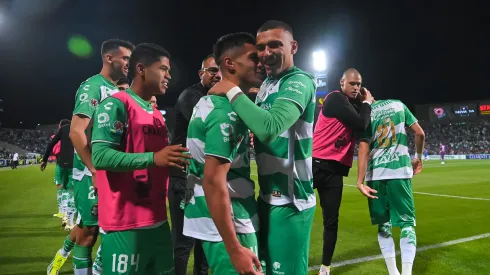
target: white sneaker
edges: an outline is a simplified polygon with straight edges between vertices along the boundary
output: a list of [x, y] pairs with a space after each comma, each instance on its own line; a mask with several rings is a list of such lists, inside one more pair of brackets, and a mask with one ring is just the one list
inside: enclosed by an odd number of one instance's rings
[[330, 275], [330, 266], [321, 265], [318, 275]]
[[67, 217], [64, 216], [62, 219], [61, 226], [64, 227], [67, 225], [68, 221]]

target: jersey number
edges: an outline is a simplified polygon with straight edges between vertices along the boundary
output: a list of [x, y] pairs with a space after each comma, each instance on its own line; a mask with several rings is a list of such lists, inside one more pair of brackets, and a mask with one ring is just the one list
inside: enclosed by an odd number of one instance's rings
[[95, 190], [93, 186], [90, 186], [89, 189], [88, 199], [95, 199]]
[[[396, 144], [396, 133], [395, 126], [393, 122], [394, 121], [390, 121], [388, 125], [386, 124], [379, 125], [377, 128], [377, 132], [378, 136], [377, 141], [379, 149], [380, 148], [384, 148], [389, 147], [393, 144]], [[391, 138], [388, 138], [390, 134], [391, 132]]]
[[[112, 257], [112, 272], [125, 273], [126, 273], [128, 269], [128, 265], [129, 255], [125, 254], [119, 254], [121, 255], [113, 254]], [[139, 261], [139, 254], [132, 254], [131, 257], [131, 265], [135, 267], [133, 271], [136, 272], [138, 271]]]

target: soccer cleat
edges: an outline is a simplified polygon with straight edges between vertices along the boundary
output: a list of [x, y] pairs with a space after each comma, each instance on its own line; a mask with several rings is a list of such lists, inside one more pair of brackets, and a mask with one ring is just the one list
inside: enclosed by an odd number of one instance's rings
[[330, 266], [326, 266], [322, 264], [319, 271], [318, 275], [330, 275]]
[[61, 226], [64, 227], [67, 225], [68, 221], [69, 220], [65, 217], [62, 218]]
[[63, 214], [59, 213], [55, 214], [53, 214], [53, 217], [62, 218], [63, 218]]
[[55, 257], [48, 267], [47, 270], [47, 275], [58, 275], [59, 272], [64, 263], [66, 262], [67, 258], [62, 256], [59, 251], [58, 251], [55, 256]]

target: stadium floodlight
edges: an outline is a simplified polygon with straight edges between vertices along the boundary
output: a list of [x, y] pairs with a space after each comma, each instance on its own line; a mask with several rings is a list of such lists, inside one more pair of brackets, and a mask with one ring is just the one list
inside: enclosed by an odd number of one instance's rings
[[312, 57], [313, 55], [313, 66], [314, 70], [318, 72], [322, 72], [326, 71], [327, 67], [326, 60], [326, 56], [325, 51], [321, 50], [317, 50], [319, 51], [314, 51]]

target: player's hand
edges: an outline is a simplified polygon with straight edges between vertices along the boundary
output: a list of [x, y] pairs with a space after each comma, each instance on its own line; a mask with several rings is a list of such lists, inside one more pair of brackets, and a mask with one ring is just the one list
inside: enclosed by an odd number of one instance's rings
[[224, 79], [222, 79], [222, 80], [214, 85], [208, 92], [209, 95], [226, 96], [226, 93], [231, 89], [235, 87], [237, 87], [237, 85], [233, 83], [228, 80]]
[[254, 148], [254, 134], [250, 132], [249, 134], [249, 138], [250, 148]]
[[357, 186], [360, 192], [365, 196], [372, 199], [377, 199], [378, 197], [371, 194], [376, 194], [377, 192], [376, 190], [369, 187], [370, 186], [365, 185], [362, 183], [358, 183]]
[[92, 186], [94, 187], [94, 193], [95, 197], [97, 194], [97, 189], [96, 176], [96, 172], [95, 170], [91, 172], [92, 176], [91, 178], [92, 182]]
[[370, 91], [365, 88], [366, 87], [361, 87], [360, 91], [361, 97], [361, 102], [366, 101], [373, 103], [374, 102], [374, 98], [370, 92]]
[[45, 162], [41, 162], [40, 169], [42, 171], [44, 171], [47, 165], [47, 163]]
[[163, 149], [155, 153], [154, 154], [154, 162], [157, 167], [175, 167], [183, 170], [185, 165], [189, 165], [189, 161], [186, 159], [190, 159], [193, 157], [189, 154], [185, 154], [188, 150], [188, 149], [179, 145], [174, 145], [170, 146], [167, 146]]
[[258, 258], [250, 249], [240, 246], [239, 248], [229, 253], [231, 261], [235, 269], [239, 274], [254, 275], [258, 275], [262, 274], [262, 268], [260, 262]]
[[412, 163], [413, 173], [415, 175], [421, 172], [423, 167], [422, 162], [423, 161], [416, 157], [412, 159]]

